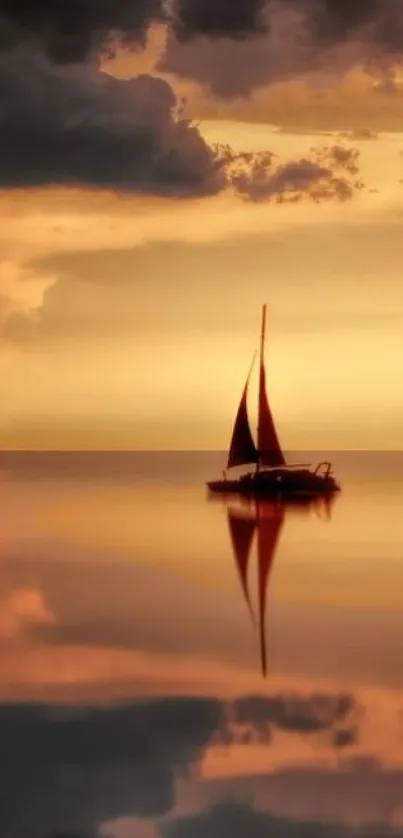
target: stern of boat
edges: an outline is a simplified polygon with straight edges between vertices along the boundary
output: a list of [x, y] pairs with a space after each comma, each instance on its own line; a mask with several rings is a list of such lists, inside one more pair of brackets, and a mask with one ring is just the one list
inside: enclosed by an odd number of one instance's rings
[[332, 473], [332, 464], [328, 461], [323, 461], [317, 465], [313, 472], [316, 478], [318, 478], [322, 484], [325, 490], [329, 492], [341, 492], [341, 487], [334, 477]]

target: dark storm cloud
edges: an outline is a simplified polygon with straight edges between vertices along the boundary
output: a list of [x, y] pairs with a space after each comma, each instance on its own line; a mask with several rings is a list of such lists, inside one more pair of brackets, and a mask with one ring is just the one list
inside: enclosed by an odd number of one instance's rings
[[162, 0], [68, 0], [68, 2], [55, 2], [55, 0], [0, 0], [0, 33], [3, 43], [10, 45], [21, 43], [42, 44], [49, 57], [54, 61], [64, 63], [83, 61], [92, 51], [100, 51], [111, 48], [116, 39], [136, 44], [144, 41], [150, 22], [163, 18]]
[[176, 114], [176, 98], [170, 86], [164, 81], [148, 75], [142, 75], [129, 80], [118, 80], [92, 66], [55, 69], [42, 55], [21, 51], [4, 52], [0, 59], [0, 128], [1, 134], [0, 185], [4, 187], [29, 186], [64, 183], [173, 196], [214, 194], [224, 188], [226, 182], [220, 162], [214, 152], [203, 140], [197, 128]]
[[151, 23], [165, 21], [180, 38], [187, 39], [199, 35], [242, 38], [265, 30], [264, 13], [267, 0], [179, 0], [97, 0], [70, 0], [64, 3], [41, 0], [35, 3], [25, 0], [16, 1], [0, 0], [0, 34], [4, 44], [15, 44], [23, 42], [41, 43], [50, 58], [56, 62], [65, 63], [81, 61], [95, 51], [109, 52], [120, 42], [136, 45], [144, 43], [147, 31]]
[[335, 43], [343, 41], [349, 37], [368, 34], [376, 41], [390, 48], [402, 47], [402, 12], [400, 0], [219, 0], [173, 0], [173, 16], [174, 28], [189, 38], [201, 35], [235, 38], [270, 31], [273, 11], [290, 10], [300, 14], [305, 26], [318, 42]]
[[[180, 78], [197, 82], [211, 90], [214, 95], [226, 99], [250, 95], [254, 89], [278, 79], [286, 78], [294, 74], [296, 64], [300, 64], [294, 52], [299, 51], [299, 46], [295, 43], [291, 54], [285, 48], [284, 39], [262, 38], [249, 38], [241, 41], [223, 37], [218, 39], [207, 38], [179, 41], [171, 31], [167, 38], [165, 50], [157, 65], [158, 71], [173, 73]], [[285, 43], [289, 44], [288, 34]]]
[[[204, 31], [198, 31], [197, 26], [189, 27], [186, 39], [175, 37], [175, 27], [169, 32], [165, 52], [160, 61], [160, 68], [209, 87], [216, 95], [226, 98], [247, 95], [260, 86], [291, 79], [314, 72], [344, 73], [349, 67], [364, 62], [367, 68], [384, 76], [389, 56], [397, 59], [403, 54], [403, 7], [399, 0], [304, 0], [267, 0], [264, 10], [259, 9], [260, 21], [264, 19], [265, 25], [256, 25], [256, 16], [248, 34], [261, 37], [235, 38], [229, 28], [210, 26], [210, 37], [200, 37]], [[213, 5], [205, 0], [203, 5], [212, 9]], [[216, 15], [220, 14], [220, 4], [216, 3]], [[192, 8], [192, 0], [187, 0], [187, 5]]]
[[151, 23], [165, 21], [180, 38], [187, 39], [200, 35], [242, 38], [265, 30], [265, 10], [268, 0], [71, 0], [65, 3], [41, 0], [34, 3], [29, 0], [0, 0], [0, 33], [3, 43], [14, 44], [21, 42], [41, 43], [52, 60], [63, 63], [81, 61], [94, 51], [110, 51], [119, 41], [135, 45], [144, 43], [147, 30]]
[[196, 36], [241, 38], [266, 31], [265, 11], [267, 6], [267, 0], [173, 0], [172, 9], [172, 23], [174, 31], [179, 38], [185, 40]]
[[[29, 187], [62, 184], [174, 197], [197, 197], [216, 194], [229, 187], [250, 200], [297, 200], [306, 195], [316, 200], [347, 199], [353, 196], [359, 185], [335, 174], [333, 164], [319, 164], [315, 159], [292, 161], [275, 167], [270, 152], [256, 155], [237, 155], [230, 150], [209, 146], [196, 126], [185, 118], [172, 88], [167, 82], [150, 75], [142, 75], [128, 80], [118, 79], [100, 71], [95, 53], [118, 37], [140, 44], [149, 23], [161, 16], [161, 3], [155, 0], [137, 2], [82, 0], [69, 4], [45, 2], [36, 4], [4, 2], [0, 1], [0, 127], [1, 133], [0, 188]], [[263, 12], [267, 5], [261, 1], [208, 3], [204, 0], [178, 0], [169, 6], [172, 31], [178, 31], [185, 40], [199, 34], [210, 36], [205, 43], [226, 43], [246, 38], [246, 49], [256, 43], [265, 45], [265, 40], [245, 37], [260, 32]], [[218, 64], [209, 61], [206, 79], [222, 78], [224, 96], [239, 85], [239, 61], [225, 61], [225, 51], [222, 56], [226, 68], [222, 73]], [[276, 49], [272, 55], [273, 73], [278, 73], [283, 56], [290, 56], [281, 39], [273, 36]], [[252, 87], [265, 70], [257, 60], [257, 71], [242, 68], [243, 87]], [[192, 41], [188, 58], [191, 73], [199, 74], [196, 44]], [[284, 0], [276, 8], [295, 11], [296, 3]], [[169, 45], [164, 64], [169, 68]]]
[[148, 27], [155, 21], [165, 21], [179, 39], [187, 40], [205, 36], [209, 38], [243, 39], [270, 31], [275, 15], [289, 12], [300, 17], [302, 29], [318, 44], [340, 43], [350, 37], [365, 36], [388, 49], [398, 50], [402, 49], [403, 15], [400, 0], [71, 0], [65, 3], [40, 0], [34, 3], [29, 0], [0, 0], [0, 32], [3, 43], [31, 42], [42, 43], [49, 56], [54, 60], [62, 62], [81, 61], [92, 52], [111, 48], [119, 40], [136, 45], [143, 43]]
[[288, 0], [305, 8], [308, 20], [318, 40], [322, 39], [329, 43], [341, 42], [350, 37], [367, 39], [371, 42], [384, 48], [388, 51], [396, 51], [400, 52], [403, 48], [403, 10], [400, 0], [310, 0]]
[[202, 137], [197, 127], [181, 115], [174, 92], [166, 81], [149, 75], [141, 75], [128, 80], [117, 79], [99, 70], [95, 63], [63, 67], [52, 65], [42, 53], [19, 49], [0, 53], [0, 124], [2, 151], [0, 158], [0, 187], [7, 188], [63, 184], [173, 197], [197, 197], [216, 194], [229, 187], [251, 200], [269, 200], [275, 196], [308, 194], [318, 200], [352, 197], [357, 185], [333, 177], [333, 169], [344, 163], [334, 158], [324, 166], [306, 160], [273, 167], [271, 153], [254, 155], [236, 154], [230, 148], [210, 147]]

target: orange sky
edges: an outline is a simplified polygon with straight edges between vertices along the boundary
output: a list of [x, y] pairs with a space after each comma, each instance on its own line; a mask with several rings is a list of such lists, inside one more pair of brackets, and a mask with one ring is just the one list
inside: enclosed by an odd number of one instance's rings
[[[243, 380], [257, 342], [261, 304], [267, 301], [269, 315], [267, 351], [269, 392], [282, 443], [288, 449], [402, 448], [403, 394], [401, 383], [403, 300], [401, 277], [401, 218], [403, 210], [403, 126], [396, 117], [395, 98], [386, 91], [375, 90], [373, 80], [358, 67], [340, 79], [297, 79], [261, 89], [251, 96], [223, 102], [198, 85], [168, 76], [178, 93], [187, 95], [187, 107], [208, 142], [229, 143], [235, 151], [273, 151], [279, 164], [309, 156], [311, 149], [336, 144], [360, 150], [359, 167], [365, 187], [348, 202], [253, 203], [228, 192], [214, 197], [189, 200], [132, 197], [80, 189], [39, 189], [0, 193], [1, 239], [3, 258], [0, 282], [3, 310], [0, 395], [4, 406], [0, 422], [0, 446], [11, 448], [225, 448]], [[160, 29], [152, 30], [147, 51], [121, 55], [105, 69], [123, 76], [151, 70], [164, 40]], [[379, 132], [370, 139], [358, 135], [363, 129]]]

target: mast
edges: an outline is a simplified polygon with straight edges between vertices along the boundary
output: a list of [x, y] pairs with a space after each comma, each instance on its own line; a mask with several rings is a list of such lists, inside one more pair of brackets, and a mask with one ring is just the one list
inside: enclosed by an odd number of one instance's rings
[[259, 383], [258, 406], [257, 433], [257, 445], [259, 453], [259, 458], [256, 465], [256, 472], [259, 472], [260, 462], [260, 449], [261, 429], [262, 409], [261, 411], [262, 400], [262, 396], [265, 383], [264, 358], [265, 335], [266, 327], [266, 320], [267, 304], [264, 304], [262, 308], [261, 330], [260, 341], [259, 368]]
[[261, 465], [272, 466], [272, 467], [285, 465], [285, 458], [280, 445], [267, 397], [266, 384], [265, 364], [264, 357], [266, 322], [266, 315], [267, 305], [264, 304], [262, 310], [261, 336], [260, 343], [259, 387], [258, 406], [257, 447], [259, 456], [257, 468]]
[[267, 304], [264, 304], [262, 308], [261, 334], [260, 339], [260, 365], [259, 386], [260, 390], [264, 385], [264, 354], [265, 340], [266, 324]]

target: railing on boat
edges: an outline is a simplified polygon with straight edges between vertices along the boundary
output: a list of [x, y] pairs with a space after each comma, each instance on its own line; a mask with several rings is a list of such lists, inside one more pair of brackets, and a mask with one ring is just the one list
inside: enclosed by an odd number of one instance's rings
[[328, 461], [323, 461], [317, 465], [314, 471], [316, 475], [321, 476], [321, 472], [323, 472], [323, 475], [326, 479], [330, 475], [332, 467], [331, 463]]

